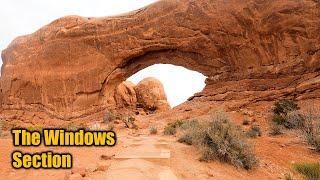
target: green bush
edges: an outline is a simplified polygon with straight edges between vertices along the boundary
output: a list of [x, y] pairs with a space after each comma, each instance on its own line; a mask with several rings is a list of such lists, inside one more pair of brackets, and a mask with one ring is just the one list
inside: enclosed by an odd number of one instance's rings
[[149, 129], [150, 134], [157, 134], [158, 131], [156, 126], [151, 126]]
[[319, 180], [320, 178], [320, 163], [299, 163], [294, 165], [295, 170], [297, 171], [306, 177], [307, 180]]
[[282, 115], [274, 114], [273, 117], [272, 121], [278, 125], [283, 125], [284, 124], [286, 120], [285, 117], [280, 116]]
[[253, 125], [255, 126], [252, 126], [246, 134], [248, 137], [255, 138], [262, 135], [262, 133], [260, 127]]
[[189, 144], [193, 144], [200, 148], [202, 152], [201, 160], [207, 161], [214, 160], [218, 160], [232, 164], [237, 167], [241, 167], [245, 169], [251, 169], [256, 166], [258, 162], [253, 150], [252, 146], [248, 143], [245, 135], [239, 126], [237, 126], [230, 122], [229, 117], [225, 113], [221, 112], [217, 112], [211, 116], [209, 122], [204, 122], [194, 123], [198, 125], [186, 130], [185, 135], [180, 138], [180, 142]]
[[182, 120], [178, 120], [173, 123], [168, 123], [166, 127], [164, 129], [164, 134], [167, 135], [172, 135], [176, 134], [177, 130], [177, 128], [180, 128], [185, 122]]

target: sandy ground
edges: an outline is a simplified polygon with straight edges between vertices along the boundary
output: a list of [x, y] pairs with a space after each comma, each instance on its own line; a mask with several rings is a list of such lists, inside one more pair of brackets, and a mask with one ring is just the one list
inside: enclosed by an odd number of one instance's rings
[[[205, 162], [199, 162], [200, 153], [196, 147], [186, 145], [177, 142], [179, 134], [175, 136], [164, 136], [161, 131], [168, 122], [195, 117], [199, 120], [208, 118], [208, 113], [212, 107], [192, 110], [183, 110], [179, 114], [179, 109], [174, 112], [155, 114], [147, 116], [142, 116], [137, 118], [137, 124], [140, 130], [131, 130], [117, 127], [116, 131], [118, 139], [115, 147], [43, 147], [45, 146], [22, 148], [13, 146], [10, 133], [4, 137], [0, 138], [0, 180], [15, 179], [31, 180], [38, 179], [52, 179], [56, 180], [81, 179], [140, 179], [231, 179], [285, 179], [286, 174], [290, 174], [295, 179], [303, 179], [293, 168], [293, 164], [297, 162], [320, 162], [320, 154], [315, 152], [311, 148], [305, 141], [301, 132], [297, 130], [286, 130], [283, 135], [275, 136], [269, 135], [269, 129], [267, 111], [260, 111], [265, 109], [269, 109], [270, 104], [263, 104], [260, 106], [255, 106], [253, 110], [248, 109], [244, 111], [233, 111], [228, 113], [235, 122], [246, 130], [251, 127], [242, 125], [244, 117], [249, 117], [252, 123], [259, 126], [262, 131], [262, 136], [249, 141], [254, 145], [256, 154], [259, 159], [259, 166], [253, 170], [247, 171], [219, 161]], [[24, 152], [38, 152], [51, 150], [55, 152], [69, 152], [74, 156], [73, 170], [23, 170], [25, 169], [16, 170], [11, 167], [11, 153], [15, 150], [20, 150]], [[116, 159], [115, 157], [123, 152], [136, 152], [140, 153], [162, 150], [161, 143], [166, 143], [165, 149], [170, 151], [170, 158], [164, 161], [155, 161], [151, 159], [138, 158], [132, 159]], [[158, 135], [149, 135], [149, 126], [158, 126]], [[258, 107], [260, 113], [251, 113], [256, 111]], [[165, 178], [159, 178], [161, 173]]]
[[[255, 179], [259, 176], [259, 179], [284, 179], [285, 174], [290, 174], [297, 179], [301, 178], [292, 168], [292, 163], [301, 161], [308, 162], [320, 162], [320, 155], [309, 149], [307, 145], [302, 141], [297, 132], [288, 132], [284, 135], [273, 137], [266, 134], [261, 137], [251, 140], [255, 147], [256, 152], [260, 160], [260, 165], [256, 169], [249, 171], [239, 169], [225, 163], [221, 163], [217, 161], [207, 163], [198, 161], [200, 156], [199, 152], [195, 147], [182, 144], [177, 142], [177, 137], [171, 136], [156, 135], [152, 136], [147, 134], [145, 130], [140, 132], [146, 135], [139, 135], [139, 132], [133, 134], [128, 132], [118, 133], [118, 144], [114, 147], [105, 147], [101, 148], [93, 147], [71, 147], [73, 148], [57, 147], [52, 148], [42, 146], [38, 147], [25, 148], [13, 147], [12, 142], [10, 137], [0, 139], [0, 169], [1, 175], [0, 179], [24, 179], [22, 180], [35, 179], [108, 179], [111, 173], [127, 174], [126, 169], [119, 171], [111, 170], [118, 166], [136, 166], [140, 168], [141, 174], [145, 174], [150, 173], [152, 169], [159, 169], [163, 164], [146, 160], [138, 159], [126, 161], [121, 161], [113, 158], [109, 159], [102, 159], [101, 156], [112, 157], [118, 153], [126, 150], [135, 149], [135, 147], [130, 145], [130, 139], [142, 137], [159, 138], [168, 144], [168, 148], [171, 152], [171, 156], [168, 160], [165, 165], [179, 179]], [[51, 150], [55, 152], [71, 152], [74, 158], [74, 166], [73, 170], [23, 170], [25, 169], [16, 170], [11, 167], [11, 152], [17, 149], [27, 152], [37, 152]], [[148, 151], [147, 147], [143, 150]]]

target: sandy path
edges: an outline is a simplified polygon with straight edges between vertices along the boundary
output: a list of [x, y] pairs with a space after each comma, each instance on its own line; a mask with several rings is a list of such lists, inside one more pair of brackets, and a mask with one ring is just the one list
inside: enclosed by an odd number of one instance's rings
[[[241, 179], [273, 179], [284, 179], [285, 174], [289, 173], [299, 178], [298, 174], [292, 170], [292, 163], [301, 161], [306, 162], [313, 162], [320, 161], [320, 155], [309, 149], [295, 133], [290, 133], [276, 137], [272, 137], [265, 135], [256, 139], [250, 140], [255, 144], [257, 156], [260, 158], [260, 165], [256, 169], [249, 171], [239, 169], [225, 163], [215, 161], [208, 163], [198, 161], [200, 156], [199, 152], [195, 147], [182, 144], [177, 142], [177, 138], [173, 136], [167, 136], [157, 135], [153, 136], [145, 135], [135, 135], [126, 133], [118, 136], [118, 141], [116, 147], [74, 147], [70, 148], [62, 147], [37, 147], [21, 148], [13, 147], [11, 139], [0, 139], [0, 170], [1, 174], [0, 179], [6, 180], [10, 179], [14, 180], [19, 179], [23, 180], [44, 179], [56, 180], [81, 179], [124, 179], [128, 180], [141, 179]], [[71, 170], [16, 170], [11, 167], [11, 152], [16, 149], [26, 152], [37, 152], [51, 150], [57, 152], [71, 152], [74, 158], [74, 168]]]

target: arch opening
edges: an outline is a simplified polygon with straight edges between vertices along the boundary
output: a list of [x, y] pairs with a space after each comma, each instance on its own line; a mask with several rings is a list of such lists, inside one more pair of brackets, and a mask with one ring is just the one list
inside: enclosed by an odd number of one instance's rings
[[190, 70], [182, 66], [178, 66], [170, 64], [154, 64], [139, 71], [132, 75], [128, 78], [126, 80], [131, 82], [136, 85], [137, 85], [141, 82], [147, 78], [151, 77], [157, 79], [162, 83], [167, 100], [169, 104], [172, 108], [177, 106], [181, 104], [196, 93], [201, 92], [205, 86], [205, 80], [207, 77], [200, 73], [196, 71]]

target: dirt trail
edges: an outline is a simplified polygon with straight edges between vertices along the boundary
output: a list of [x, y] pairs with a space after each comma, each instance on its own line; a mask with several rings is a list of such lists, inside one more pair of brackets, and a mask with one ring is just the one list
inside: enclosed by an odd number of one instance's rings
[[138, 179], [139, 180], [155, 179], [166, 180], [176, 180], [178, 179], [174, 174], [170, 167], [170, 162], [171, 152], [165, 139], [153, 136], [141, 136], [137, 137], [130, 137], [126, 138], [126, 148], [115, 155], [114, 160], [115, 160], [105, 173], [101, 174], [93, 174], [88, 178], [97, 179], [105, 179], [126, 180], [129, 178], [132, 180]]
[[[260, 161], [258, 168], [248, 171], [217, 161], [213, 161], [208, 163], [199, 161], [200, 153], [196, 147], [183, 144], [177, 142], [177, 137], [173, 136], [153, 135], [148, 135], [119, 131], [117, 145], [111, 148], [109, 147], [47, 147], [42, 146], [38, 147], [21, 148], [13, 147], [12, 142], [10, 138], [0, 139], [0, 170], [1, 174], [0, 179], [20, 179], [27, 180], [39, 179], [66, 180], [89, 179], [123, 179], [127, 180], [142, 179], [164, 179], [168, 180], [183, 179], [255, 179], [258, 177], [261, 179], [284, 179], [286, 173], [290, 173], [299, 180], [299, 175], [292, 170], [292, 162], [313, 162], [319, 161], [320, 156], [311, 150], [293, 133], [288, 133], [284, 135], [276, 137], [263, 136], [251, 141], [256, 146], [256, 153]], [[74, 166], [72, 170], [36, 170], [32, 169], [28, 170], [21, 169], [15, 171], [11, 166], [11, 152], [16, 149], [25, 152], [39, 152], [48, 150], [48, 148], [53, 151], [58, 152], [70, 152], [74, 157]]]

